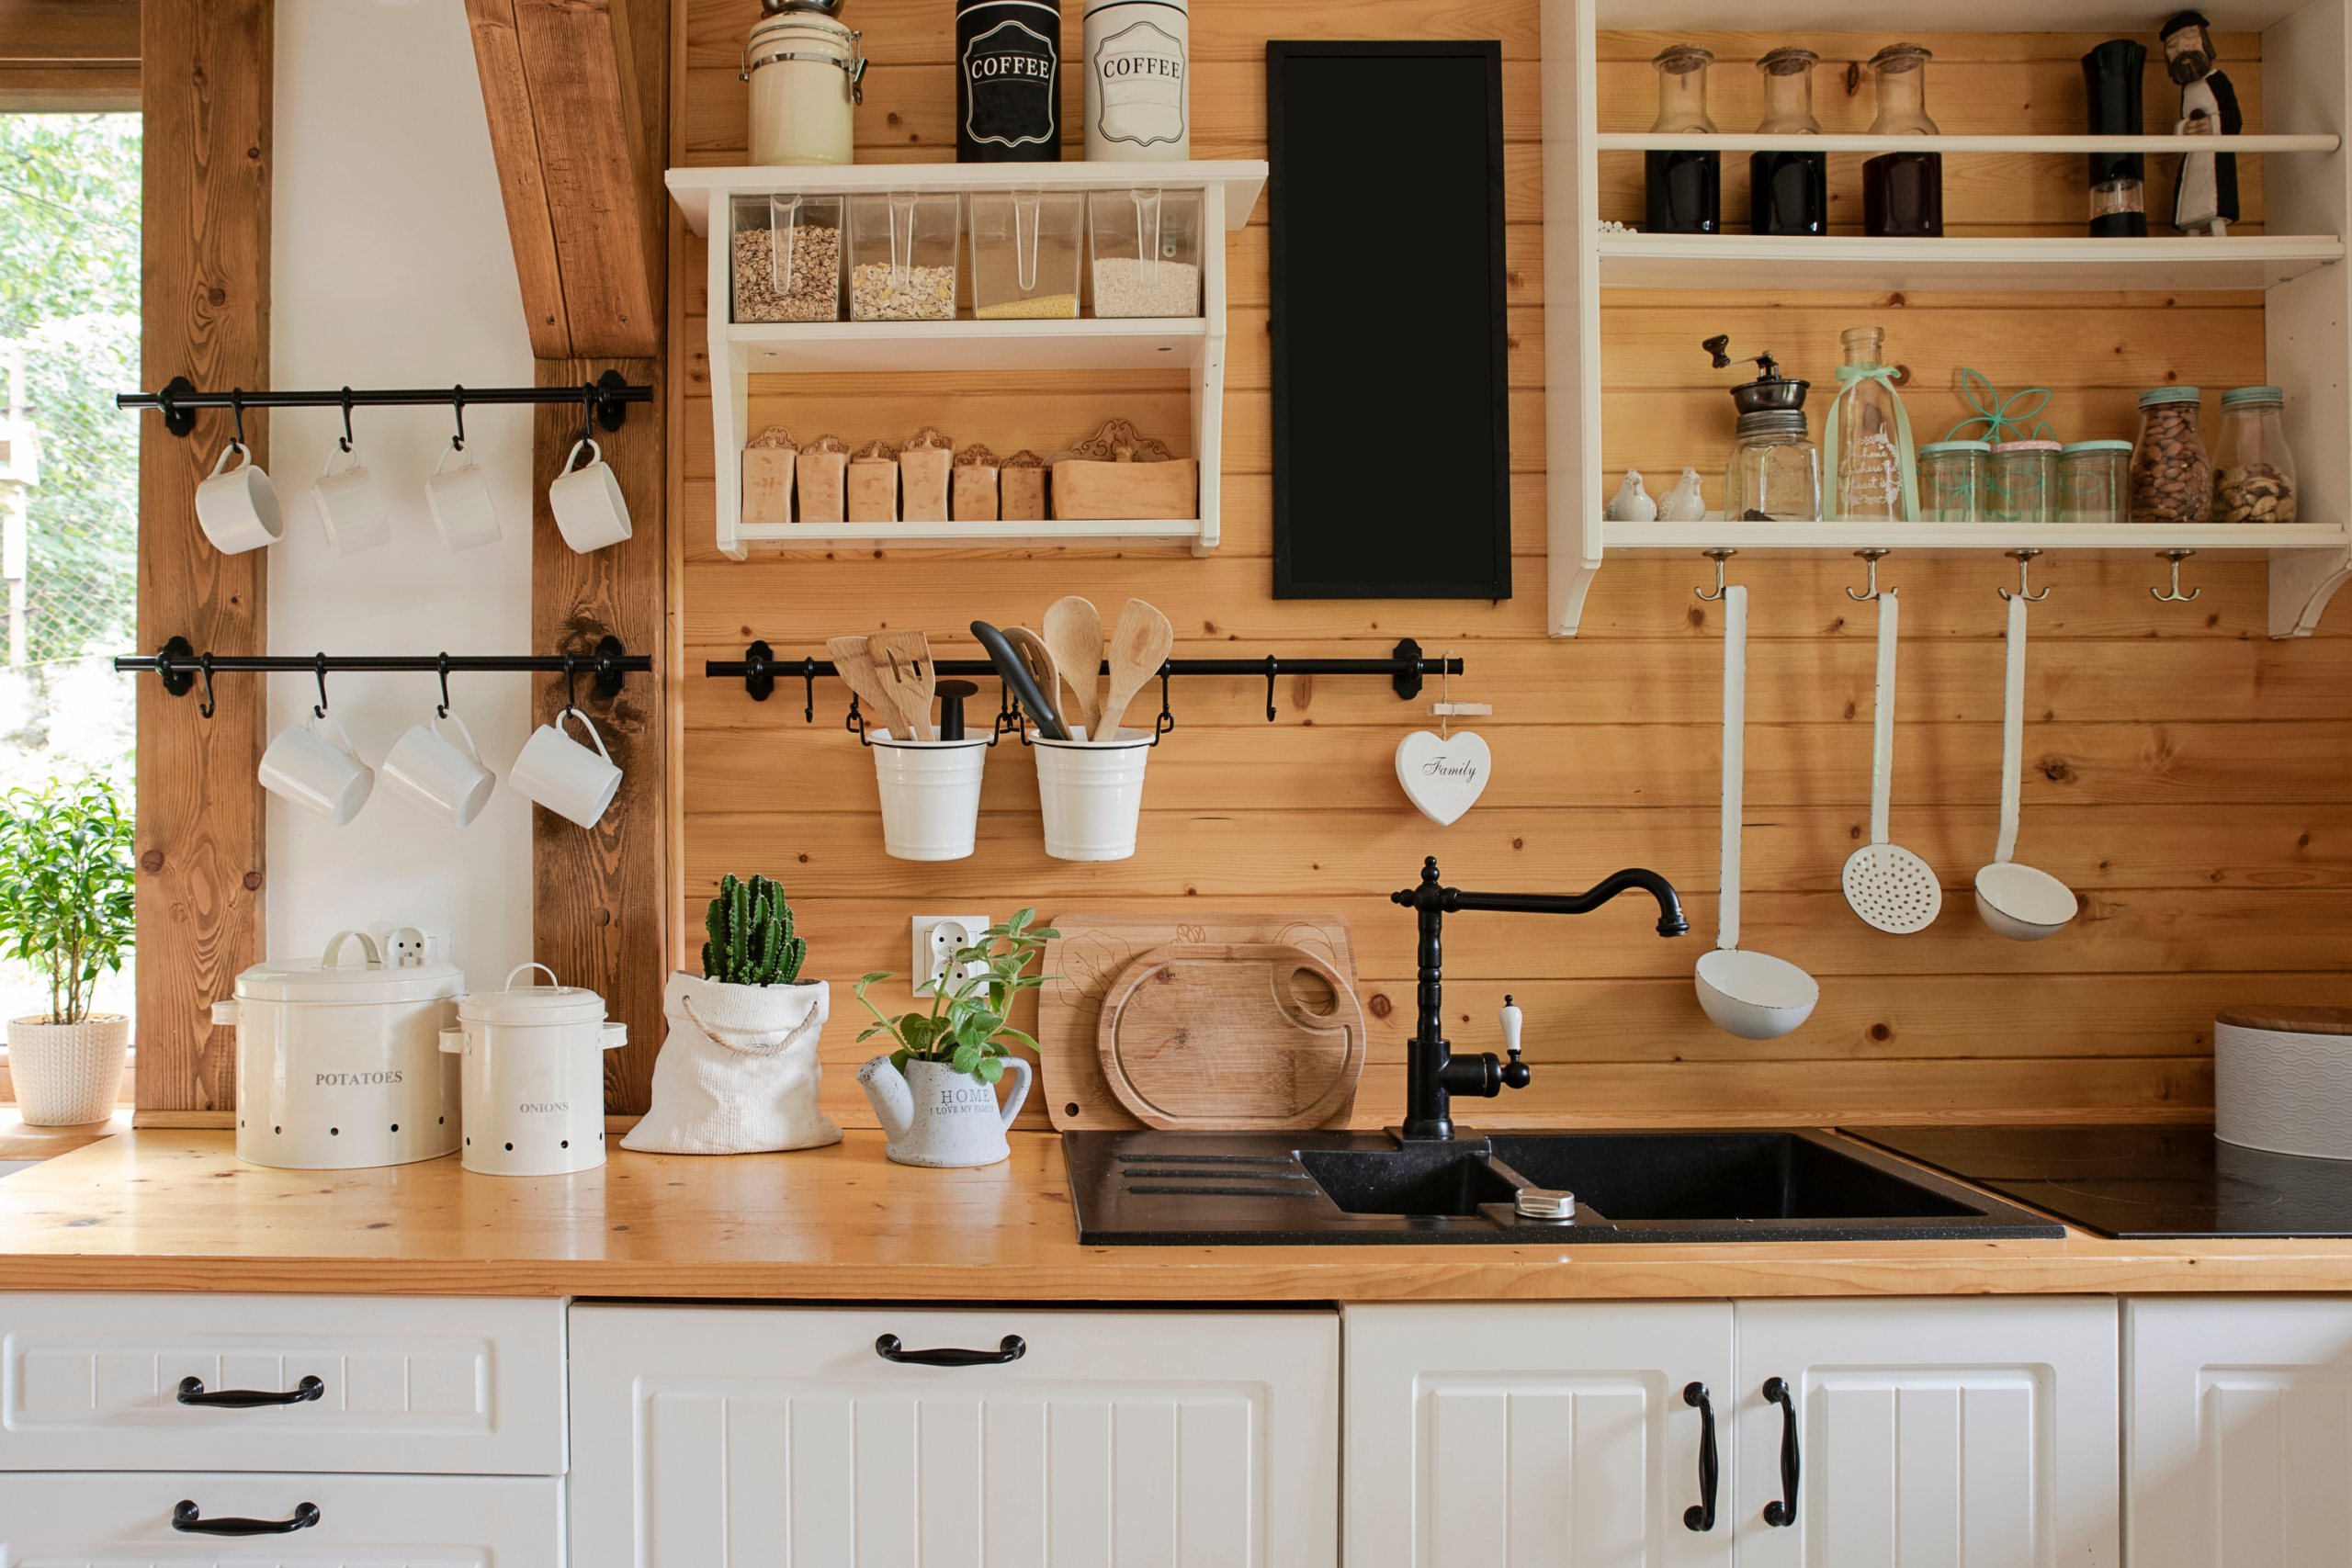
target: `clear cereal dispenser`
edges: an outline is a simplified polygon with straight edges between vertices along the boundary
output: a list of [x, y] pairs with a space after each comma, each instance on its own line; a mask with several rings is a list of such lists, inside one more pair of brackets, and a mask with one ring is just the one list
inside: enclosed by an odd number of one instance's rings
[[1203, 237], [1203, 200], [1198, 190], [1122, 189], [1092, 192], [1090, 197], [1093, 315], [1098, 318], [1194, 317], [1201, 315], [1201, 265]]
[[732, 202], [732, 320], [737, 322], [828, 321], [839, 320], [842, 208], [842, 197], [780, 194], [767, 197], [738, 197]]
[[1029, 189], [1006, 192], [975, 192], [970, 197], [970, 263], [974, 314], [977, 319], [1073, 318], [1079, 314], [1080, 259], [1084, 236], [1085, 195], [1079, 192], [1044, 192]]
[[858, 321], [949, 320], [956, 317], [960, 222], [958, 199], [954, 193], [894, 192], [851, 197], [848, 207], [851, 319]]

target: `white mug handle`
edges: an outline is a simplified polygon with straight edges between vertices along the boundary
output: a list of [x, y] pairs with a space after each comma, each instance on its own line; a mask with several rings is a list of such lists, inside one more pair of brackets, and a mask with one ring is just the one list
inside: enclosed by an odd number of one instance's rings
[[444, 717], [457, 726], [464, 739], [466, 753], [478, 764], [481, 764], [481, 759], [469, 728], [455, 711], [451, 710], [445, 715], [436, 712], [435, 716], [427, 725], [437, 737], [440, 733], [438, 726]]
[[249, 449], [243, 443], [232, 440], [223, 449], [211, 472], [211, 477], [217, 477], [221, 474], [232, 454], [241, 455], [244, 460], [241, 468], [252, 466], [252, 457]]
[[339, 967], [339, 953], [345, 942], [356, 938], [361, 944], [368, 968], [379, 968], [383, 966], [380, 953], [369, 933], [355, 930], [344, 930], [331, 937], [322, 953], [321, 968]]
[[560, 989], [562, 985], [555, 973], [548, 965], [532, 961], [517, 966], [508, 974], [501, 989], [512, 989], [514, 977], [536, 968], [547, 974], [550, 985]]
[[[336, 457], [345, 451], [339, 437], [337, 443], [330, 446], [326, 460], [322, 467], [319, 477], [322, 479], [333, 474], [333, 465]], [[351, 461], [345, 471], [348, 472], [361, 466], [359, 448], [355, 439], [347, 449]]]
[[566, 474], [575, 471], [575, 464], [583, 446], [589, 451], [591, 464], [601, 461], [601, 448], [594, 439], [583, 437], [576, 443], [567, 457], [561, 471]]
[[564, 718], [574, 716], [579, 716], [601, 757], [607, 762], [611, 761], [608, 750], [593, 723], [585, 713], [574, 707], [569, 707], [559, 713], [553, 728], [561, 734]]
[[314, 713], [310, 722], [313, 731], [318, 732], [322, 724], [332, 724], [340, 739], [339, 749], [353, 761], [365, 766], [342, 723], [331, 714], [321, 716]]
[[444, 450], [430, 477], [436, 478], [443, 476], [444, 468], [452, 457], [464, 457], [462, 450], [453, 441], [450, 446]]

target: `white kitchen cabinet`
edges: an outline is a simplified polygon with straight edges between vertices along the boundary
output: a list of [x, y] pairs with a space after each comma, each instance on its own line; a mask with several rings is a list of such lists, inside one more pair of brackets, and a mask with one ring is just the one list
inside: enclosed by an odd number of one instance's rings
[[[1337, 1315], [1322, 1311], [1213, 1312], [586, 1306], [571, 1311], [574, 1568], [698, 1568], [733, 1561], [868, 1568], [1329, 1568], [1337, 1562], [1340, 1338]], [[903, 1353], [954, 1348], [1000, 1353], [1008, 1336], [1023, 1347], [1017, 1360], [956, 1367], [893, 1362], [877, 1352], [884, 1335]]]
[[[2119, 1312], [2112, 1297], [1749, 1301], [1738, 1304], [1735, 1512], [1740, 1568], [2119, 1568]], [[1767, 1506], [1787, 1504], [1782, 1457], [1789, 1411], [1763, 1395], [1769, 1379], [1784, 1383], [1794, 1415], [1799, 1477], [1793, 1522], [1768, 1523]]]
[[2139, 1298], [2125, 1303], [2127, 1538], [2132, 1568], [2286, 1568], [2352, 1562], [2352, 1301], [2342, 1298]]
[[1685, 1402], [1686, 1385], [1702, 1384], [1719, 1420], [1718, 1445], [1727, 1444], [1733, 1383], [1733, 1307], [1725, 1302], [1351, 1306], [1343, 1311], [1347, 1359], [1346, 1529], [1348, 1568], [1629, 1568], [1635, 1564], [1693, 1568], [1730, 1562], [1733, 1534], [1729, 1452], [1724, 1448], [1713, 1529], [1692, 1529], [1685, 1513], [1702, 1505], [1702, 1410]]

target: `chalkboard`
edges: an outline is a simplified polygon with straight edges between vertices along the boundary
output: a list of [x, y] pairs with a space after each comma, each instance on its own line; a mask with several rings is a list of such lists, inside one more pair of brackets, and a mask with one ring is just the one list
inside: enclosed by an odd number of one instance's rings
[[1275, 598], [1507, 599], [1511, 592], [1504, 189], [1500, 53], [1498, 41], [1273, 41], [1267, 48]]

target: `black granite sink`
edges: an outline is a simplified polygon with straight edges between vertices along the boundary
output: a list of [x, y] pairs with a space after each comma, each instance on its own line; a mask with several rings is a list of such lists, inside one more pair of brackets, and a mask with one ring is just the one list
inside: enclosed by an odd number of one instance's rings
[[[1887, 1156], [1866, 1145], [1804, 1129], [1678, 1132], [1498, 1132], [1437, 1143], [1401, 1143], [1387, 1134], [1354, 1133], [1065, 1133], [1063, 1147], [1083, 1245], [1161, 1245], [1481, 1242], [1525, 1246], [1604, 1243], [2062, 1237], [2064, 1227], [1989, 1194]], [[1515, 1197], [1525, 1187], [1574, 1192], [1574, 1221], [1523, 1219]]]

